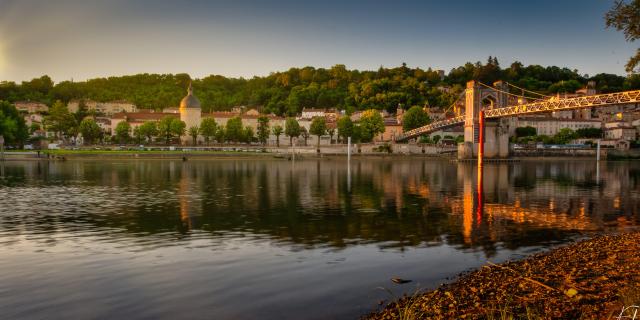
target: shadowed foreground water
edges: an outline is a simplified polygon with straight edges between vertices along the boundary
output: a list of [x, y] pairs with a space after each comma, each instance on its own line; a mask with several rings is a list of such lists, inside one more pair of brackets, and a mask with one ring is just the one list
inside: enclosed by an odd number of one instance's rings
[[[119, 161], [5, 162], [0, 175], [0, 313], [3, 318], [77, 319], [82, 318], [149, 319], [300, 319], [355, 318], [374, 309], [378, 301], [436, 285], [470, 268], [519, 257], [574, 239], [589, 231], [614, 231], [639, 222], [640, 164], [632, 162], [602, 163], [598, 170], [594, 161], [545, 161], [486, 165], [483, 176], [483, 205], [478, 207], [477, 170], [471, 164], [419, 159], [354, 159], [349, 170], [345, 159], [299, 161], [245, 159], [237, 160], [159, 161]], [[395, 276], [414, 280], [401, 286], [388, 280]], [[393, 296], [378, 287], [391, 289]]]

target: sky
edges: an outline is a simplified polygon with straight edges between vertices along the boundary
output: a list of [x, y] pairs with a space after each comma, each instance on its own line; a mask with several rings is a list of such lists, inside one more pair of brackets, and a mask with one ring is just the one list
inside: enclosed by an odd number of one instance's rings
[[394, 67], [403, 63], [415, 67], [449, 70], [466, 62], [485, 61], [489, 55], [496, 56], [504, 68], [516, 60], [526, 64], [555, 65], [579, 70], [581, 74], [613, 73], [624, 75], [624, 65], [638, 45], [626, 42], [622, 33], [605, 27], [603, 15], [613, 4], [612, 0], [461, 1], [397, 0], [393, 1], [335, 0], [310, 1], [298, 0], [173, 0], [0, 0], [0, 81], [22, 81], [48, 74], [55, 82], [141, 73], [187, 73], [198, 79], [212, 74], [248, 78], [303, 66], [328, 67], [341, 63], [351, 69], [374, 70], [381, 66]]

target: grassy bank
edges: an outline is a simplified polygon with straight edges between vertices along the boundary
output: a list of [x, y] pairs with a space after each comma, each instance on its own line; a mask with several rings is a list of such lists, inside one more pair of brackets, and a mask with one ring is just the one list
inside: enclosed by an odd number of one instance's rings
[[200, 154], [204, 155], [209, 154], [231, 154], [235, 155], [240, 154], [265, 154], [264, 152], [252, 151], [253, 152], [231, 151], [201, 151], [193, 150], [195, 151], [161, 150], [63, 150], [49, 150], [43, 151], [43, 154], [48, 154], [57, 156], [68, 155], [133, 155], [138, 154], [161, 155], [175, 155], [196, 154]]
[[[640, 305], [640, 231], [612, 236], [600, 236], [563, 247], [522, 260], [498, 265], [488, 264], [481, 269], [461, 276], [457, 281], [434, 290], [415, 294], [390, 304], [381, 311], [368, 315], [366, 319], [618, 319], [624, 306]], [[625, 315], [633, 315], [634, 309], [630, 307]]]

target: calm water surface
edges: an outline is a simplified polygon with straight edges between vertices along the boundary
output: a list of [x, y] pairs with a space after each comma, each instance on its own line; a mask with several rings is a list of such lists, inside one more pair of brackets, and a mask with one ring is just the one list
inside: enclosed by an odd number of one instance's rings
[[[431, 288], [463, 271], [486, 264], [519, 257], [575, 239], [588, 232], [616, 231], [639, 223], [640, 164], [632, 162], [604, 162], [598, 170], [594, 161], [544, 161], [486, 165], [483, 175], [483, 193], [478, 197], [478, 171], [470, 164], [423, 159], [353, 159], [349, 170], [345, 159], [289, 162], [284, 160], [243, 159], [177, 161], [157, 160], [125, 161], [7, 162], [0, 169], [0, 313], [3, 318], [32, 319], [178, 319], [351, 319], [375, 309], [379, 300], [388, 300], [419, 288]], [[410, 284], [398, 285], [388, 280], [395, 276], [413, 280]]]

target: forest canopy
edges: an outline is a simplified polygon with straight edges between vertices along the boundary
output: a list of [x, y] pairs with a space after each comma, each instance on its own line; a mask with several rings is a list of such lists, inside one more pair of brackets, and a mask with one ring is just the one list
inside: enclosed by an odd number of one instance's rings
[[[193, 80], [193, 86], [205, 112], [229, 110], [234, 106], [255, 107], [266, 113], [274, 113], [278, 115], [296, 115], [304, 108], [337, 108], [352, 112], [356, 110], [376, 109], [394, 112], [399, 105], [407, 109], [413, 106], [445, 107], [454, 102], [468, 80], [478, 80], [488, 84], [498, 80], [504, 80], [523, 88], [547, 94], [572, 90], [576, 87], [585, 85], [588, 80], [595, 80], [601, 93], [640, 88], [640, 75], [620, 76], [612, 74], [599, 74], [592, 77], [579, 74], [577, 70], [552, 66], [548, 67], [533, 65], [525, 66], [518, 61], [503, 69], [496, 58], [490, 56], [486, 63], [469, 63], [453, 69], [442, 77], [436, 70], [406, 67], [406, 63], [394, 68], [381, 67], [375, 71], [348, 70], [344, 65], [336, 65], [328, 69], [311, 67], [293, 68], [283, 72], [274, 72], [267, 76], [248, 79], [213, 75]], [[116, 100], [127, 100], [140, 108], [159, 109], [177, 106], [191, 80], [188, 74], [139, 74], [124, 76], [92, 79], [78, 82], [66, 81], [55, 83], [47, 75], [20, 84], [6, 81], [0, 82], [0, 100], [12, 102], [28, 100], [42, 102], [50, 105], [57, 100], [65, 102], [75, 99], [88, 99], [104, 102]]]

